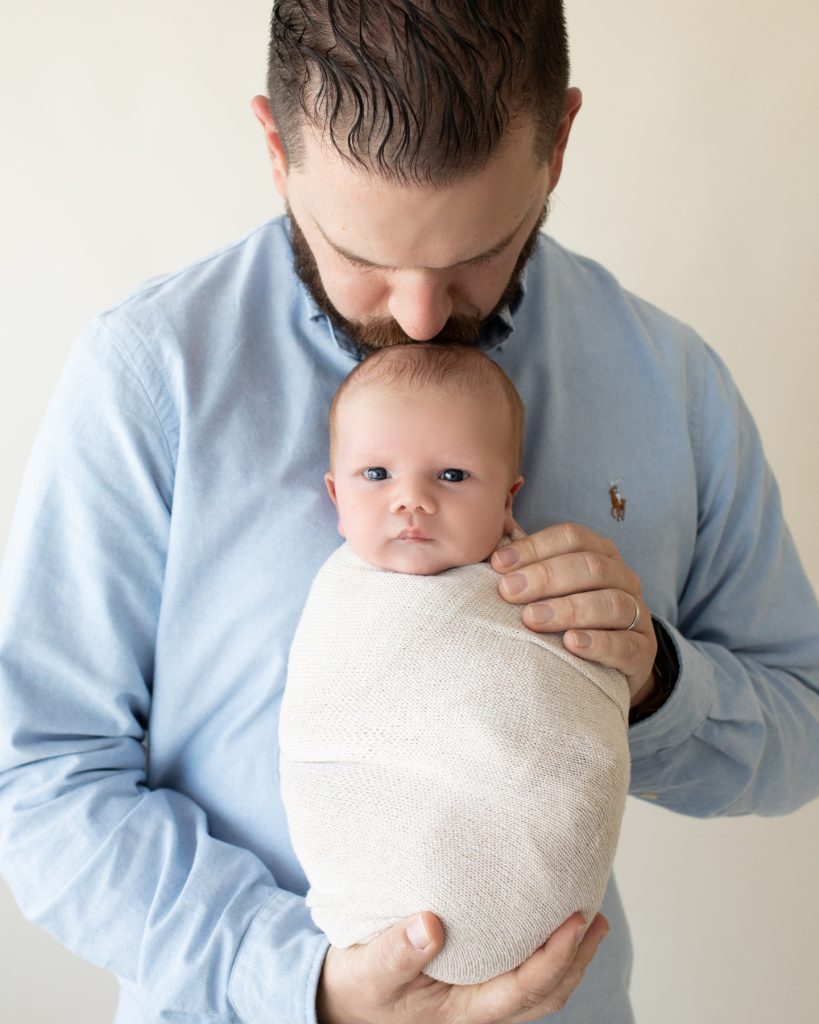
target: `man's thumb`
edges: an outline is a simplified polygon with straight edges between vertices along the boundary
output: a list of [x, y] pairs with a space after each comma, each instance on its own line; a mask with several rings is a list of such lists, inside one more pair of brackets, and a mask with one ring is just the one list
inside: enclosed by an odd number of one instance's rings
[[424, 912], [396, 924], [371, 944], [380, 961], [380, 966], [386, 970], [390, 987], [405, 984], [421, 974], [424, 968], [440, 951], [443, 945], [443, 929], [437, 917], [429, 912]]

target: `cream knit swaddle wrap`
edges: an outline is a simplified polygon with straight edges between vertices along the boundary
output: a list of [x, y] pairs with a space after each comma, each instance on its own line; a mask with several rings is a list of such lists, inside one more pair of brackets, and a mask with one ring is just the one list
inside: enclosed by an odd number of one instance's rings
[[398, 921], [425, 909], [438, 915], [445, 929], [445, 947], [424, 972], [438, 980], [459, 984], [480, 982], [520, 965], [571, 913], [580, 910], [589, 922], [600, 907], [615, 852], [630, 774], [627, 724], [629, 693], [622, 674], [570, 656], [559, 639], [530, 632], [521, 624], [521, 610], [497, 595], [497, 573], [486, 563], [452, 569], [436, 576], [398, 574], [368, 566], [345, 544], [328, 559], [314, 582], [292, 646], [280, 721], [281, 785], [293, 846], [311, 885], [306, 899], [314, 920], [337, 947], [367, 942]]

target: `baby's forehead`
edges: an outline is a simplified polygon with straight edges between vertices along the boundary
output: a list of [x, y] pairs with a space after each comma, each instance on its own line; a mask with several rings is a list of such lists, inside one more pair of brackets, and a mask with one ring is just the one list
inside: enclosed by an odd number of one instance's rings
[[513, 414], [501, 389], [489, 387], [483, 389], [472, 383], [459, 385], [451, 381], [425, 384], [372, 380], [358, 384], [342, 396], [331, 431], [336, 442], [386, 453], [409, 442], [417, 452], [430, 447], [440, 452], [447, 448], [453, 455], [457, 450], [465, 458], [475, 458], [482, 454], [495, 458], [500, 454], [511, 464], [520, 458], [515, 443]]
[[384, 425], [384, 432], [407, 439], [417, 432], [429, 438], [428, 426], [449, 437], [451, 422], [453, 437], [466, 446], [470, 437], [487, 450], [497, 450], [497, 443], [508, 446], [509, 458], [518, 471], [521, 463], [525, 414], [523, 403], [513, 383], [501, 367], [476, 350], [447, 347], [421, 346], [416, 349], [384, 350], [365, 360], [342, 382], [331, 403], [329, 419], [330, 460], [332, 465], [337, 444], [343, 433], [345, 444], [378, 437], [380, 420]]
[[474, 423], [476, 417], [495, 434], [501, 436], [512, 433], [514, 429], [512, 410], [501, 389], [491, 381], [483, 382], [448, 380], [444, 382], [415, 382], [373, 379], [357, 381], [342, 395], [334, 416], [333, 430], [337, 437], [355, 436], [353, 432], [359, 429], [378, 430], [379, 420], [392, 424], [406, 413], [424, 416], [423, 407], [433, 412], [441, 430], [456, 430], [464, 422]]

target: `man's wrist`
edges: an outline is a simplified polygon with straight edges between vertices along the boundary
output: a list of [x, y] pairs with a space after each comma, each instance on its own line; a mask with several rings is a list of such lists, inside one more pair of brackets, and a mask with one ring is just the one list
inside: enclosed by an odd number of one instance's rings
[[634, 710], [640, 707], [652, 698], [656, 692], [658, 685], [658, 679], [656, 671], [652, 666], [652, 671], [645, 683], [636, 694], [632, 704], [630, 710]]
[[679, 664], [674, 644], [667, 632], [660, 622], [652, 617], [657, 643], [657, 653], [652, 671], [651, 684], [646, 693], [629, 711], [629, 726], [641, 721], [654, 713], [665, 704], [673, 691], [679, 675]]

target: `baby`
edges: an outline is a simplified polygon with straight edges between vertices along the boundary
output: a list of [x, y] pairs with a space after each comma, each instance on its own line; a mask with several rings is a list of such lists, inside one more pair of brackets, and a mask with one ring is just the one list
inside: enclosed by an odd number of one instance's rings
[[340, 386], [330, 409], [330, 470], [324, 479], [339, 516], [339, 531], [356, 554], [371, 565], [397, 572], [426, 575], [486, 560], [512, 528], [512, 500], [524, 482], [520, 472], [524, 416], [523, 403], [508, 376], [476, 348], [419, 345], [384, 350], [359, 365]]
[[520, 470], [524, 412], [521, 400], [505, 372], [475, 348], [418, 344], [380, 351], [360, 364], [341, 385], [330, 411], [330, 469], [325, 479], [346, 542], [327, 560], [315, 580], [293, 643], [280, 721], [281, 784], [293, 845], [311, 885], [306, 899], [316, 923], [337, 947], [366, 942], [411, 914], [430, 909], [444, 924], [445, 946], [425, 972], [454, 985], [480, 982], [518, 966], [575, 910], [590, 921], [599, 908], [614, 856], [629, 781], [628, 688], [620, 673], [574, 658], [557, 637], [534, 634], [521, 624], [521, 607], [508, 604], [497, 593], [497, 575], [486, 560], [514, 527], [511, 504], [523, 481]]

